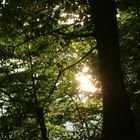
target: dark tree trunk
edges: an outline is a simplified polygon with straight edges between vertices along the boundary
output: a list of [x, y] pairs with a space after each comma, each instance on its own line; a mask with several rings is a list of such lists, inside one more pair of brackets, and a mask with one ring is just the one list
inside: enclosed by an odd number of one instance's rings
[[46, 134], [47, 131], [46, 128], [44, 117], [43, 110], [40, 108], [36, 108], [37, 115], [36, 113], [38, 124], [39, 122], [41, 132], [42, 140], [49, 140], [49, 139]]
[[119, 46], [118, 33], [115, 4], [114, 6], [114, 0], [94, 0], [92, 7], [94, 7], [94, 12], [93, 17], [95, 20], [95, 34], [97, 42], [100, 69], [101, 77], [101, 81], [103, 96], [103, 122], [102, 139], [105, 140], [135, 140], [133, 133], [133, 121], [131, 109], [129, 102], [128, 96], [126, 91], [123, 79], [122, 70], [121, 72], [120, 53]]

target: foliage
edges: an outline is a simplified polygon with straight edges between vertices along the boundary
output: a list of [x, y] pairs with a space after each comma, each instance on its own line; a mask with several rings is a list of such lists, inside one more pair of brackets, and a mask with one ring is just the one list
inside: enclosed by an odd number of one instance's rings
[[[84, 104], [79, 96], [78, 82], [75, 79], [75, 75], [80, 72], [85, 65], [87, 65], [92, 69], [93, 81], [96, 80], [96, 85], [99, 89], [100, 87], [96, 42], [94, 36], [94, 24], [91, 17], [91, 12], [89, 3], [85, 0], [81, 1], [77, 0], [53, 0], [55, 1], [47, 0], [23, 0], [16, 1], [12, 0], [5, 0], [5, 3], [0, 3], [0, 77], [0, 139], [6, 140], [27, 139], [27, 140], [31, 139], [36, 140], [41, 139], [41, 123], [39, 113], [44, 119], [45, 124], [47, 137], [51, 140], [60, 139], [76, 139], [98, 139], [101, 133], [102, 111], [102, 100], [101, 96], [89, 96], [89, 93], [84, 93], [84, 98], [88, 97], [88, 101]], [[139, 83], [140, 82], [139, 75], [139, 41], [139, 8], [135, 9], [132, 8], [138, 5], [127, 4], [123, 0], [119, 6], [120, 17], [118, 18], [120, 30], [120, 41], [122, 53], [123, 68], [126, 73], [126, 78], [128, 77], [129, 81], [125, 80], [129, 91], [139, 97]], [[139, 111], [138, 97], [133, 97], [132, 103], [137, 116], [139, 116]], [[127, 5], [128, 6], [132, 7], [126, 10]]]
[[[134, 113], [136, 125], [136, 130], [138, 133], [139, 136], [140, 120], [139, 121], [140, 103], [139, 105], [140, 98], [139, 93], [140, 89], [139, 84], [140, 84], [139, 75], [140, 64], [139, 63], [140, 58], [138, 53], [140, 50], [140, 46], [139, 48], [140, 42], [139, 36], [140, 24], [139, 25], [140, 14], [139, 1], [136, 0], [135, 2], [130, 1], [128, 2], [124, 1], [126, 4], [121, 5], [121, 8], [120, 7], [121, 10], [119, 20], [118, 18], [120, 25], [119, 27], [120, 31], [120, 40], [121, 50], [122, 62], [122, 66], [124, 71], [126, 87], [127, 87], [127, 90], [130, 96], [132, 106]], [[123, 9], [121, 9], [122, 8], [123, 6]]]

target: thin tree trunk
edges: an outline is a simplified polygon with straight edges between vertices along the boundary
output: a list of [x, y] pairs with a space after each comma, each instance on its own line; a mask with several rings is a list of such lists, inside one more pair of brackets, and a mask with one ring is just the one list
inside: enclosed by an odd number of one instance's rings
[[36, 110], [37, 114], [37, 120], [40, 126], [41, 133], [42, 139], [43, 140], [49, 140], [49, 139], [46, 134], [47, 131], [46, 128], [44, 117], [43, 110], [41, 108], [37, 108]]
[[94, 6], [94, 12], [93, 17], [95, 20], [95, 34], [97, 42], [100, 69], [101, 77], [101, 81], [103, 96], [103, 122], [102, 139], [105, 140], [134, 140], [133, 129], [133, 121], [131, 109], [128, 98], [123, 79], [120, 60], [120, 52], [119, 47], [118, 32], [116, 14], [115, 4], [113, 0], [94, 0], [94, 4], [91, 6]]
[[[36, 114], [36, 118], [40, 126], [41, 133], [42, 139], [43, 140], [49, 140], [46, 134], [47, 131], [46, 128], [44, 116], [43, 109], [39, 107], [39, 104], [37, 99], [36, 90], [35, 82], [34, 75], [34, 69], [33, 64], [32, 57], [29, 47], [28, 49], [27, 47], [28, 51], [30, 62], [31, 75], [32, 79], [31, 78], [32, 82], [32, 87], [33, 91], [32, 91], [31, 95], [35, 102], [35, 104], [34, 109]], [[28, 40], [28, 37], [27, 38]]]

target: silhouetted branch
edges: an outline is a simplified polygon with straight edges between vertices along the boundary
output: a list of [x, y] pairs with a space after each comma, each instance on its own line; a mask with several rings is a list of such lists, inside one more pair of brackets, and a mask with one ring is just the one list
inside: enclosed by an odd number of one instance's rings
[[77, 22], [72, 24], [71, 24], [63, 26], [63, 27], [58, 28], [51, 31], [40, 34], [37, 36], [28, 37], [28, 39], [26, 36], [26, 39], [22, 41], [22, 42], [12, 46], [13, 47], [15, 48], [28, 42], [28, 41], [36, 39], [42, 36], [48, 35], [53, 33], [58, 32], [61, 30], [65, 29], [69, 27], [77, 24]]
[[[97, 48], [95, 47], [94, 47], [88, 51], [83, 57], [76, 62], [68, 66], [60, 71], [53, 85], [51, 90], [50, 91], [48, 96], [47, 99], [51, 98], [50, 97], [54, 92], [56, 88], [56, 85], [59, 80], [59, 79], [64, 72], [69, 69], [70, 69], [81, 62], [83, 60], [95, 49]], [[46, 99], [42, 100], [40, 101], [45, 101]]]
[[83, 38], [88, 37], [94, 37], [94, 33], [83, 33], [79, 34], [75, 32], [70, 33], [66, 33], [61, 31], [57, 31], [58, 34], [66, 36], [73, 38], [78, 38], [79, 37]]

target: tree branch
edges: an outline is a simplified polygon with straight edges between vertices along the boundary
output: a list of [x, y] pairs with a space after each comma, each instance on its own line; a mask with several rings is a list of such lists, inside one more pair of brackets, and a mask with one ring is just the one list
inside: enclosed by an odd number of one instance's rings
[[58, 34], [71, 37], [71, 38], [75, 38], [82, 37], [80, 38], [89, 37], [94, 37], [94, 33], [87, 33], [83, 34], [85, 33], [81, 34], [76, 34], [76, 32], [71, 33], [67, 33], [59, 31], [56, 31]]
[[[60, 71], [53, 85], [51, 90], [50, 91], [48, 96], [47, 97], [48, 100], [50, 97], [54, 92], [56, 88], [56, 85], [59, 80], [59, 79], [63, 73], [67, 70], [72, 68], [73, 67], [78, 64], [89, 55], [92, 51], [96, 49], [96, 47], [94, 47], [88, 51], [83, 57], [76, 62], [68, 66]], [[42, 99], [44, 100], [40, 100], [42, 101], [46, 101], [46, 99]]]
[[76, 24], [78, 23], [74, 23], [72, 24], [71, 24], [58, 28], [48, 32], [46, 32], [37, 36], [35, 36], [29, 37], [24, 40], [20, 43], [12, 46], [13, 47], [15, 48], [21, 45], [23, 45], [23, 44], [28, 42], [28, 41], [36, 39], [42, 36], [48, 35], [54, 33], [55, 32], [59, 32], [59, 31], [71, 26], [75, 25]]
[[96, 49], [96, 47], [94, 47], [88, 51], [83, 57], [76, 62], [68, 66], [61, 71], [64, 72], [69, 69], [73, 67], [78, 64], [89, 55], [92, 51]]

